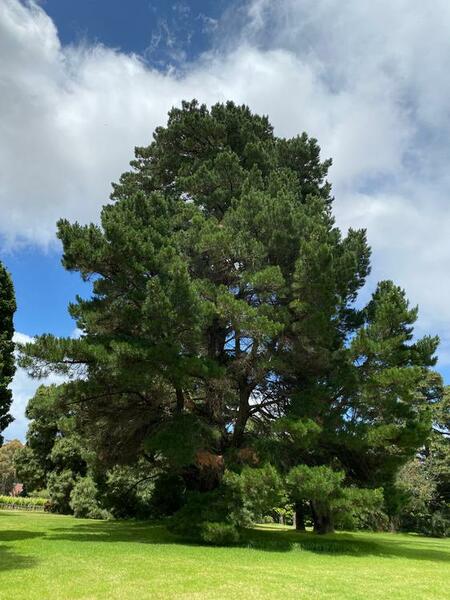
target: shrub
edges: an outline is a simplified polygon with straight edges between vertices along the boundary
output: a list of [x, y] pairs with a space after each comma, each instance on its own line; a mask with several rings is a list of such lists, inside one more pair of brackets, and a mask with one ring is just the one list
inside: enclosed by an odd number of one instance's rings
[[187, 497], [186, 503], [174, 516], [169, 525], [171, 531], [192, 540], [225, 545], [238, 542], [239, 536], [239, 529], [261, 519], [263, 515], [273, 509], [282, 498], [283, 488], [279, 475], [270, 464], [260, 468], [245, 467], [241, 474], [230, 471], [225, 472], [220, 486], [211, 492], [191, 492]]
[[268, 513], [282, 502], [284, 494], [284, 489], [281, 478], [275, 468], [272, 465], [268, 464], [260, 468], [245, 467], [240, 474], [239, 484], [242, 494], [242, 501], [249, 513], [251, 514], [252, 520], [256, 522], [261, 520], [264, 514]]
[[[249, 522], [242, 503], [242, 497], [239, 487], [235, 485], [239, 480], [239, 476], [235, 474], [228, 474], [219, 488], [210, 492], [191, 492], [187, 497], [186, 503], [173, 517], [169, 523], [169, 530], [175, 533], [193, 541], [211, 543], [235, 543], [239, 539], [238, 528]], [[218, 527], [229, 524], [228, 528]], [[216, 539], [221, 541], [212, 541], [215, 535]], [[213, 528], [212, 523], [218, 524]], [[224, 534], [219, 534], [220, 529]], [[235, 532], [230, 534], [231, 530]]]
[[94, 481], [91, 477], [87, 476], [78, 479], [73, 488], [70, 495], [70, 505], [75, 517], [82, 518], [100, 518], [100, 507], [97, 498], [98, 492], [97, 487]]
[[445, 508], [438, 510], [431, 514], [429, 511], [419, 514], [407, 514], [402, 516], [401, 529], [405, 531], [413, 531], [426, 536], [439, 537], [446, 537], [450, 535], [450, 515], [449, 510]]
[[218, 545], [236, 544], [239, 540], [239, 534], [237, 524], [233, 522], [230, 515], [230, 511], [227, 511], [218, 493], [215, 491], [207, 493], [191, 493], [188, 498], [187, 502], [180, 511], [177, 512], [169, 523], [169, 530], [192, 541]]
[[333, 503], [333, 511], [335, 518], [336, 528], [350, 530], [365, 529], [378, 531], [388, 529], [389, 524], [389, 520], [387, 516], [383, 511], [384, 496], [382, 488], [370, 489], [350, 487], [343, 489], [342, 497], [337, 500]]
[[168, 529], [174, 533], [182, 536], [192, 541], [201, 541], [201, 530], [202, 524], [209, 520], [212, 522], [217, 521], [219, 522], [223, 520], [224, 515], [219, 515], [216, 520], [208, 508], [214, 505], [216, 495], [214, 492], [204, 493], [191, 492], [188, 496], [186, 504], [173, 516], [168, 525]]
[[274, 519], [273, 517], [269, 515], [262, 516], [261, 523], [266, 524], [272, 524], [274, 523]]
[[111, 520], [114, 518], [112, 514], [106, 509], [99, 506], [95, 507], [97, 508], [92, 509], [88, 516], [88, 518], [96, 520]]
[[450, 535], [450, 522], [449, 515], [437, 510], [432, 516], [431, 519], [431, 523], [429, 529], [424, 531], [427, 535], [431, 535], [437, 537], [446, 537]]
[[48, 477], [48, 481], [47, 485], [50, 501], [50, 509], [54, 512], [65, 514], [69, 514], [71, 512], [70, 503], [70, 495], [75, 484], [75, 480], [72, 471], [68, 470], [64, 470], [60, 472], [51, 472]]
[[236, 544], [239, 540], [239, 533], [236, 527], [232, 524], [221, 522], [206, 522], [202, 524], [200, 532], [200, 537], [203, 542], [214, 545], [229, 545]]
[[334, 530], [334, 507], [337, 501], [343, 498], [343, 490], [342, 485], [345, 475], [342, 471], [333, 471], [329, 466], [320, 466], [310, 467], [305, 464], [292, 468], [287, 477], [287, 482], [291, 498], [294, 502], [309, 501], [314, 518], [314, 528], [317, 533], [327, 533]]
[[45, 487], [44, 489], [40, 489], [31, 491], [28, 495], [29, 497], [36, 498], [41, 498], [47, 500], [49, 499], [49, 493], [48, 491]]
[[153, 515], [157, 517], [170, 516], [177, 512], [184, 504], [186, 500], [186, 493], [184, 481], [181, 477], [175, 474], [163, 474], [155, 481], [151, 502], [151, 510]]
[[24, 497], [0, 496], [0, 506], [6, 508], [18, 508], [32, 510], [40, 509], [44, 509], [46, 505], [47, 501], [45, 498], [36, 497]]
[[[128, 518], [132, 517], [147, 518], [152, 515], [152, 505], [153, 493], [155, 485], [152, 479], [152, 472], [148, 465], [136, 463], [138, 464], [127, 466], [116, 466], [108, 471], [106, 475], [106, 480], [100, 490], [103, 505], [117, 518]], [[170, 494], [167, 499], [170, 501]]]

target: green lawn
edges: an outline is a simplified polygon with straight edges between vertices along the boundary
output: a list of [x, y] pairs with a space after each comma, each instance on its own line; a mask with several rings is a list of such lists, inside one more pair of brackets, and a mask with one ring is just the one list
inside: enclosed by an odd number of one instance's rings
[[413, 536], [388, 534], [341, 534], [318, 538], [310, 534], [298, 534], [290, 529], [266, 526], [248, 532], [246, 547], [225, 548], [198, 546], [179, 543], [160, 526], [142, 523], [110, 522], [79, 520], [69, 517], [27, 512], [0, 511], [0, 598], [5, 600], [102, 599], [222, 599], [251, 598], [284, 599], [406, 599], [410, 600], [450, 598], [450, 541]]

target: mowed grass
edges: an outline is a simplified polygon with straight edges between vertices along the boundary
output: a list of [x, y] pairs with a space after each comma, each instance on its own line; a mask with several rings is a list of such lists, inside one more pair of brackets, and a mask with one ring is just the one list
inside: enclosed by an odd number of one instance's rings
[[342, 533], [318, 538], [312, 534], [299, 534], [288, 528], [264, 526], [248, 531], [244, 546], [228, 548], [192, 545], [181, 543], [167, 532], [163, 526], [146, 523], [90, 521], [42, 513], [0, 511], [0, 596], [1, 600], [106, 599], [195, 599], [200, 598], [223, 599], [322, 599], [431, 599], [442, 600], [450, 598], [450, 541], [409, 535], [352, 533]]

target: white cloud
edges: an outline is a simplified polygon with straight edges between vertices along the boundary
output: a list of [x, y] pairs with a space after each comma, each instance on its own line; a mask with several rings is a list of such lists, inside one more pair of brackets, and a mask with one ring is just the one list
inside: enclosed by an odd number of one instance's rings
[[12, 384], [13, 398], [13, 403], [11, 409], [11, 413], [15, 420], [1, 433], [5, 440], [17, 439], [24, 441], [27, 428], [27, 420], [25, 416], [25, 411], [28, 401], [34, 394], [37, 388], [41, 383], [29, 377], [23, 369], [19, 369], [16, 373]]
[[13, 342], [16, 344], [25, 344], [29, 343], [33, 341], [32, 337], [26, 334], [16, 331], [15, 333], [14, 331]]
[[450, 356], [446, 324], [450, 318], [450, 280], [447, 273], [450, 225], [448, 160], [450, 141], [448, 98], [450, 94], [450, 4], [443, 0], [428, 3], [417, 0], [347, 0], [322, 0], [248, 1], [238, 13], [238, 20], [217, 27], [217, 46], [181, 72], [151, 70], [139, 58], [102, 47], [61, 47], [55, 26], [42, 9], [33, 4], [25, 6], [14, 0], [0, 0], [0, 161], [2, 172], [0, 187], [0, 232], [11, 245], [22, 241], [46, 245], [54, 239], [55, 221], [62, 216], [84, 222], [97, 219], [100, 206], [107, 200], [111, 184], [127, 166], [134, 145], [149, 143], [154, 126], [163, 123], [168, 109], [182, 99], [196, 97], [208, 103], [231, 98], [270, 116], [278, 135], [292, 135], [305, 130], [320, 140], [324, 155], [335, 159], [330, 175], [336, 195], [335, 211], [340, 225], [366, 226], [374, 252], [374, 276], [395, 279], [405, 286], [413, 302], [421, 306], [421, 329], [439, 333], [445, 338], [442, 356]]
[[[29, 377], [24, 369], [18, 368], [14, 377], [11, 387], [13, 394], [13, 403], [11, 409], [11, 413], [15, 420], [1, 433], [5, 440], [17, 439], [24, 441], [27, 428], [27, 420], [25, 416], [25, 410], [29, 399], [33, 397], [37, 388], [41, 385], [48, 385], [54, 383], [58, 384], [64, 382], [61, 376], [52, 375], [41, 380], [37, 380]], [[14, 342], [22, 344], [32, 342], [33, 338], [23, 333], [15, 332], [14, 337]]]

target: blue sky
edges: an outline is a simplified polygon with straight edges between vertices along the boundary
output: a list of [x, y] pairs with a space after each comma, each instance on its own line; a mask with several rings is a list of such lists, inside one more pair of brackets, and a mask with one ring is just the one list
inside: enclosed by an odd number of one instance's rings
[[[100, 44], [127, 53], [137, 53], [149, 64], [163, 71], [170, 65], [193, 60], [209, 48], [215, 28], [229, 1], [221, 0], [196, 0], [188, 2], [169, 2], [162, 0], [83, 0], [75, 2], [71, 0], [43, 0], [40, 4], [57, 28], [60, 41], [64, 45], [91, 45]], [[89, 293], [89, 286], [81, 281], [78, 275], [66, 272], [60, 265], [60, 249], [51, 246], [43, 248], [27, 245], [5, 252], [0, 256], [13, 276], [18, 307], [15, 319], [16, 330], [32, 336], [46, 332], [64, 336], [71, 335], [76, 326], [67, 311], [67, 305], [78, 294], [85, 295]]]
[[[63, 44], [98, 43], [127, 52], [133, 52], [145, 57], [148, 62], [164, 70], [168, 61], [193, 60], [210, 47], [212, 34], [225, 10], [233, 3], [229, 0], [192, 0], [188, 2], [153, 0], [83, 0], [75, 2], [71, 0], [46, 0], [40, 4], [54, 21], [58, 28], [59, 36]], [[177, 51], [183, 58], [176, 56]]]
[[[182, 99], [196, 97], [209, 104], [230, 98], [250, 105], [257, 112], [268, 114], [278, 135], [291, 136], [305, 130], [320, 141], [324, 157], [334, 157], [329, 179], [334, 187], [336, 220], [341, 227], [366, 227], [373, 252], [373, 272], [363, 295], [367, 297], [379, 279], [392, 279], [404, 287], [413, 304], [419, 304], [418, 334], [440, 334], [439, 369], [450, 382], [450, 278], [447, 270], [450, 259], [450, 174], [447, 163], [450, 150], [450, 119], [447, 100], [450, 94], [450, 4], [445, 0], [424, 3], [419, 0], [348, 0], [345, 4], [337, 0], [202, 0], [165, 2], [146, 0], [42, 0], [38, 3], [15, 0], [0, 0], [0, 258], [13, 274], [18, 304], [15, 322], [19, 337], [48, 332], [71, 336], [76, 326], [67, 314], [67, 304], [78, 294], [89, 295], [89, 286], [60, 266], [60, 247], [55, 238], [55, 222], [61, 217], [82, 222], [97, 221], [101, 206], [108, 200], [110, 185], [126, 169], [135, 145], [147, 144], [155, 127], [164, 123], [168, 109]], [[37, 384], [19, 370], [13, 386], [15, 422], [6, 435], [23, 437], [26, 425], [22, 411]]]

